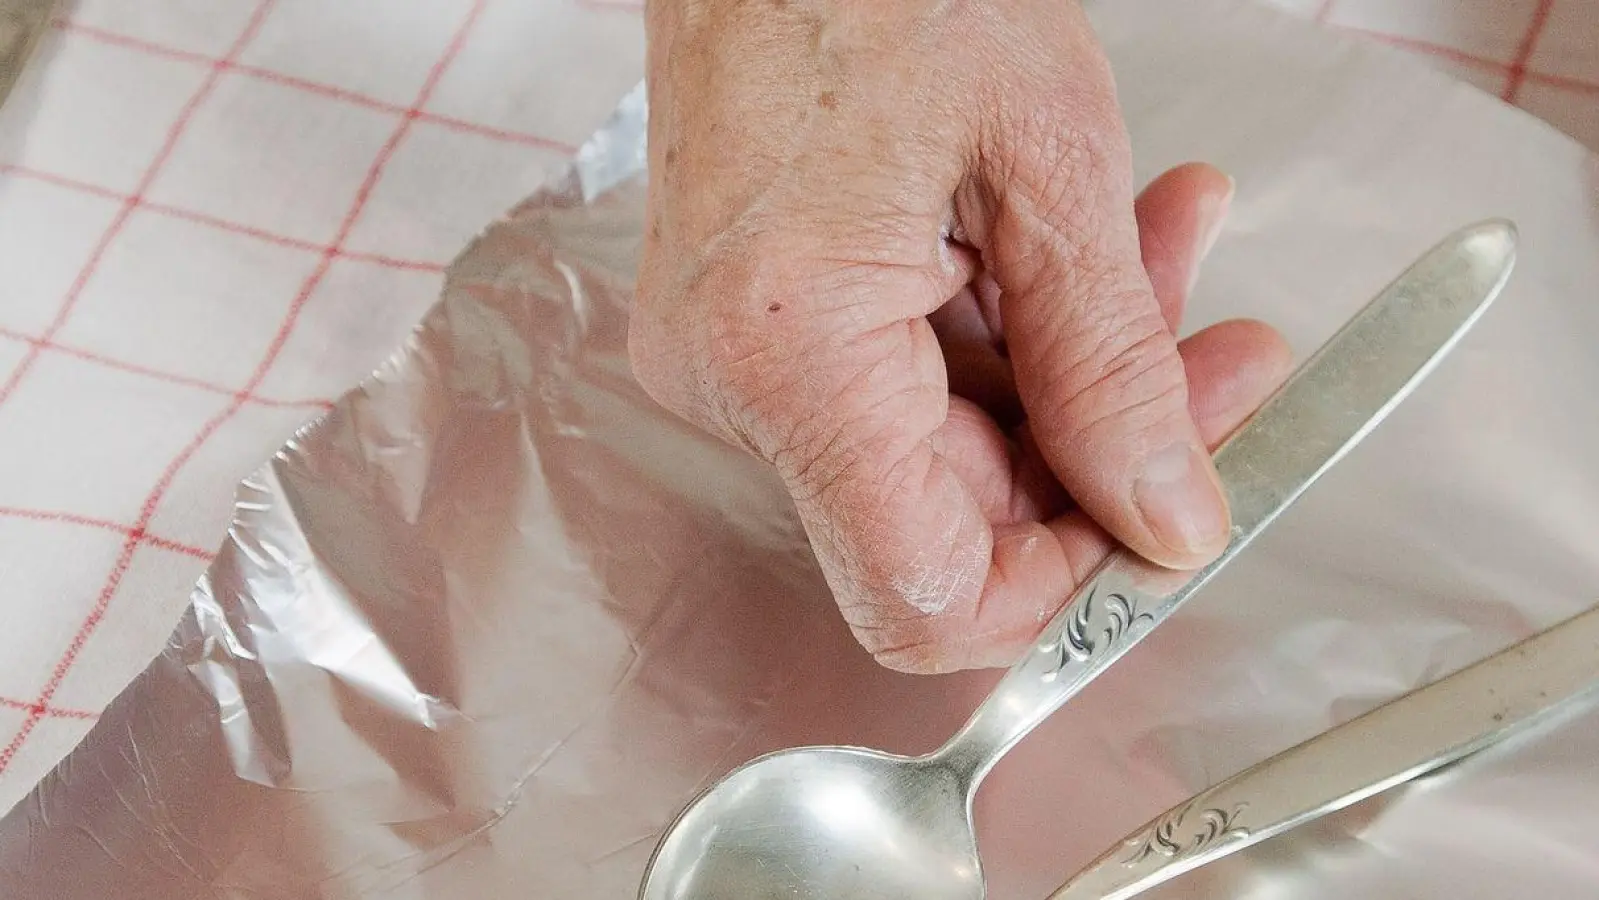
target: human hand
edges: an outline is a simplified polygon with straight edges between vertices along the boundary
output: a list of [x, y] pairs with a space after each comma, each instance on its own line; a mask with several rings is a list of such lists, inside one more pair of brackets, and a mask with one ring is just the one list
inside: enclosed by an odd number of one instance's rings
[[1290, 355], [1278, 334], [1258, 322], [1223, 322], [1179, 342], [1174, 338], [1189, 285], [1220, 224], [1232, 186], [1218, 170], [1194, 164], [1168, 172], [1134, 201], [1129, 151], [1108, 69], [1079, 5], [1061, 0], [871, 0], [652, 0], [649, 6], [650, 176], [648, 226], [629, 347], [640, 383], [668, 408], [772, 462], [791, 494], [828, 582], [856, 636], [885, 666], [927, 672], [1010, 663], [1115, 541], [1159, 563], [1188, 569], [1210, 560], [1227, 544], [1228, 516], [1208, 452], [1287, 376]]

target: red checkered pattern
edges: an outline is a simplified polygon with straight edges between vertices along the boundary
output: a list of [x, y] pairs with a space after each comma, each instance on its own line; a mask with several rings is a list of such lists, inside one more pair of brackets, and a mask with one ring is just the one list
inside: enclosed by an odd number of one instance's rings
[[445, 265], [476, 231], [547, 178], [641, 76], [642, 44], [637, 10], [565, 0], [340, 0], [208, 0], [202, 12], [189, 0], [77, 0], [47, 36], [31, 69], [0, 115], [0, 267], [7, 296], [0, 306], [0, 522], [0, 720], [0, 811], [9, 806], [79, 738], [105, 702], [157, 652], [227, 526], [234, 486], [307, 420], [384, 360], [436, 298]]
[[[102, 706], [158, 651], [227, 525], [233, 487], [299, 426], [383, 360], [436, 297], [443, 268], [475, 231], [538, 185], [641, 76], [640, 3], [621, 0], [207, 0], [202, 14], [189, 0], [78, 0], [46, 39], [33, 67], [0, 115], [0, 285], [0, 555], [0, 750], [0, 811], [8, 807], [82, 735]], [[1599, 146], [1599, 0], [1275, 0], [1298, 14], [1420, 56]]]

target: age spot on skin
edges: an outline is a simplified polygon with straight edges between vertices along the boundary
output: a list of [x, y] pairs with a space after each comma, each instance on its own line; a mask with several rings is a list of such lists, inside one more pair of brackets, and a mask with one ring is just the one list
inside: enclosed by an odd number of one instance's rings
[[838, 100], [835, 92], [831, 91], [824, 91], [818, 96], [817, 101], [818, 106], [830, 110], [835, 110], [838, 106]]

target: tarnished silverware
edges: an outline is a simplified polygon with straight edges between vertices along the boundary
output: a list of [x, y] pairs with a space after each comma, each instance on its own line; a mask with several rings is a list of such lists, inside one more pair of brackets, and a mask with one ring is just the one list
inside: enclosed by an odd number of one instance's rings
[[1155, 566], [1126, 551], [1113, 553], [1079, 589], [961, 730], [944, 747], [915, 759], [848, 747], [816, 747], [772, 753], [737, 769], [692, 802], [669, 828], [653, 854], [639, 895], [645, 900], [980, 900], [986, 891], [972, 820], [972, 801], [982, 780], [1002, 755], [1175, 611], [1381, 421], [1439, 362], [1500, 292], [1515, 262], [1516, 232], [1508, 222], [1492, 221], [1460, 230], [1427, 253], [1320, 348], [1214, 456], [1233, 515], [1233, 540], [1217, 560], [1198, 572], [1175, 572]]
[[1438, 769], [1547, 721], [1555, 714], [1599, 696], [1599, 606], [1309, 740], [1212, 787], [1157, 817], [1118, 843], [1050, 896], [1050, 900], [1127, 900], [1180, 875]]

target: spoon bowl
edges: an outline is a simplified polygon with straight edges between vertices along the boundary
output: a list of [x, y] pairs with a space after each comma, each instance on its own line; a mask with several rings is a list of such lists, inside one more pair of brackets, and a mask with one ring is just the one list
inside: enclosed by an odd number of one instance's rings
[[932, 757], [911, 758], [855, 748], [823, 747], [788, 750], [764, 756], [738, 768], [684, 810], [656, 851], [641, 900], [793, 900], [797, 898], [849, 898], [853, 900], [981, 900], [985, 886], [970, 818], [969, 788], [956, 770]]

